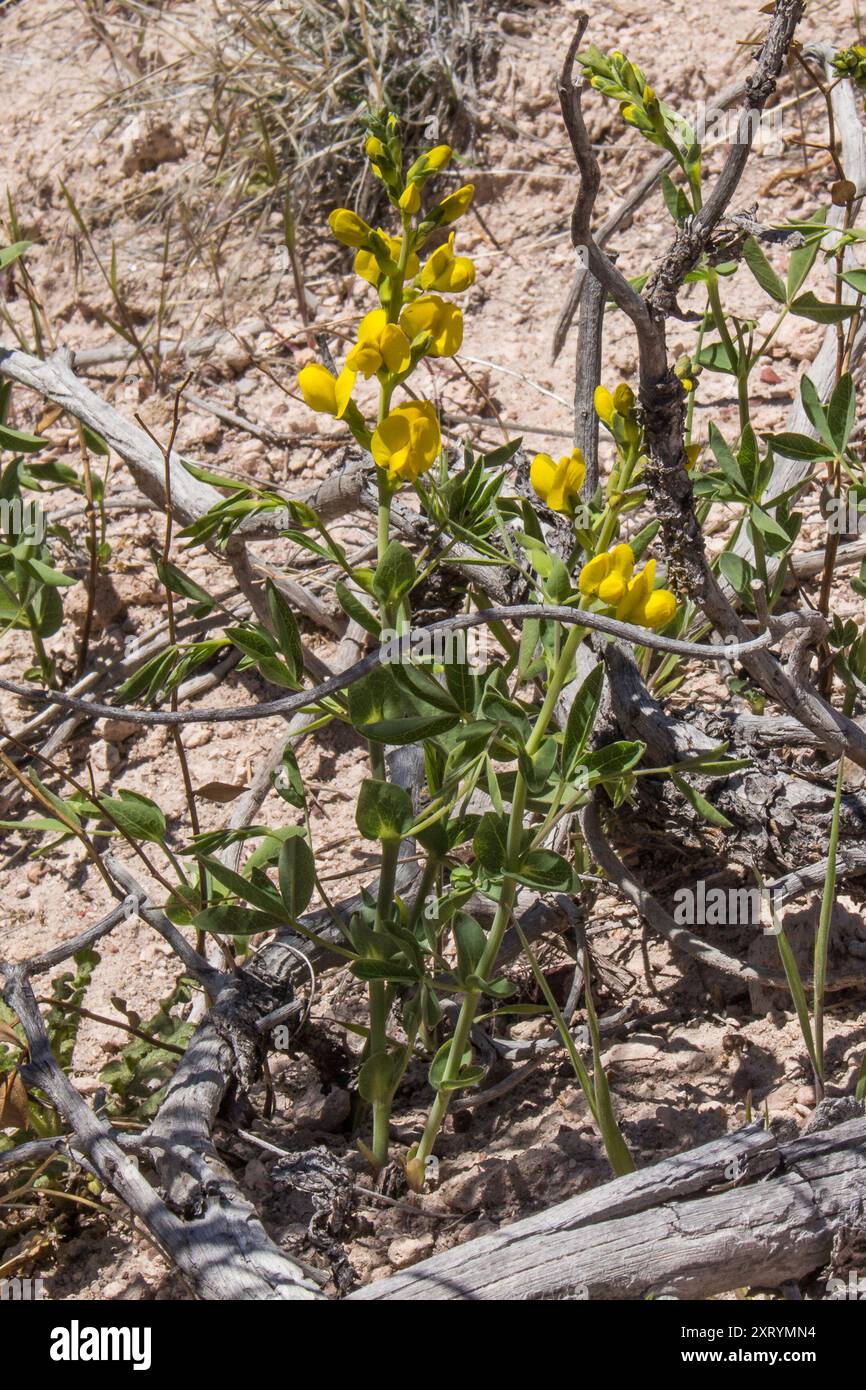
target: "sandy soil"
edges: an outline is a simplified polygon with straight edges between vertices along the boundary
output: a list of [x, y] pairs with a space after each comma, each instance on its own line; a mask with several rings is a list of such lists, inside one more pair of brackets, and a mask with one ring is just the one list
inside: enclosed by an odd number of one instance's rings
[[[178, 444], [190, 458], [290, 490], [327, 475], [339, 457], [341, 426], [308, 413], [294, 392], [295, 373], [310, 358], [281, 244], [279, 213], [231, 226], [219, 251], [218, 277], [205, 255], [192, 255], [176, 221], [164, 274], [162, 205], [187, 186], [194, 194], [205, 136], [195, 108], [158, 112], [187, 153], [146, 173], [130, 168], [130, 116], [102, 103], [117, 86], [116, 65], [75, 8], [27, 0], [0, 14], [6, 136], [0, 156], [0, 191], [9, 193], [23, 235], [37, 242], [28, 262], [57, 342], [79, 349], [111, 341], [109, 293], [63, 199], [67, 185], [106, 263], [114, 245], [125, 292], [142, 324], [151, 319], [167, 277], [165, 337], [191, 341], [218, 325], [236, 334], [197, 367], [188, 391], [278, 430], [287, 443], [270, 446], [198, 409], [184, 407]], [[500, 11], [500, 64], [482, 94], [478, 143], [465, 159], [478, 188], [479, 218], [468, 218], [460, 240], [480, 273], [464, 304], [467, 328], [461, 361], [471, 383], [450, 364], [437, 364], [428, 386], [451, 417], [485, 417], [470, 430], [479, 441], [501, 439], [491, 408], [532, 447], [556, 452], [571, 423], [574, 334], [553, 366], [549, 347], [574, 264], [566, 229], [576, 183], [555, 97], [555, 72], [579, 5], [541, 2], [529, 14]], [[776, 998], [759, 1010], [652, 943], [653, 993], [646, 986], [636, 914], [614, 898], [603, 898], [590, 929], [603, 980], [602, 1011], [634, 1001], [634, 1021], [605, 1054], [625, 1133], [639, 1163], [708, 1139], [742, 1122], [748, 1097], [776, 1126], [799, 1127], [815, 1104], [797, 1023]], [[441, 1184], [413, 1213], [361, 1201], [343, 1237], [351, 1265], [359, 1279], [376, 1277], [605, 1179], [605, 1160], [567, 1061], [556, 1054], [499, 1103], [457, 1114], [440, 1144]], [[631, 54], [670, 103], [688, 109], [731, 81], [747, 58], [737, 44], [758, 31], [755, 0], [708, 7], [690, 0], [606, 5], [592, 37]], [[110, 1196], [100, 1216], [42, 1198], [43, 1248], [34, 1249], [32, 1221], [0, 1256], [30, 1249], [55, 1298], [186, 1297], [185, 1289], [127, 1223]], [[345, 1048], [324, 1084], [303, 1052], [274, 1060], [275, 1113], [255, 1126], [272, 1141], [295, 1150], [322, 1142], [361, 1171], [347, 1134], [351, 1063], [358, 1041], [330, 1021], [362, 1015], [361, 985], [337, 975], [322, 980], [310, 1028]], [[76, 846], [32, 861], [20, 836], [6, 834], [0, 875], [2, 955], [18, 958], [71, 935], [108, 908], [109, 895]], [[92, 657], [115, 662], [131, 640], [151, 631], [163, 615], [147, 551], [161, 537], [161, 520], [153, 513], [120, 509], [110, 512], [111, 580], [102, 584]], [[354, 792], [364, 773], [364, 751], [341, 732], [327, 732], [298, 753], [305, 781], [315, 794], [313, 826], [327, 870], [347, 892], [362, 880], [369, 858], [354, 829]], [[129, 787], [156, 798], [177, 830], [185, 807], [173, 747], [163, 733], [97, 729], [68, 743], [60, 761], [99, 789]], [[115, 996], [147, 1017], [177, 974], [167, 947], [135, 919], [103, 942], [86, 1007], [111, 1016]], [[760, 139], [737, 204], [759, 203], [764, 222], [805, 215], [826, 199], [827, 166], [805, 173], [795, 110], [772, 138]], [[197, 726], [184, 737], [195, 786], [216, 780], [243, 786], [283, 726], [270, 720], [247, 728]], [[323, 227], [306, 228], [301, 251], [318, 319], [347, 334], [370, 298], [323, 236]], [[759, 385], [761, 427], [780, 427], [822, 331], [800, 321], [781, 333]], [[141, 370], [114, 365], [88, 372], [89, 384], [165, 439], [170, 426], [173, 392], [187, 370], [175, 356], [162, 392], [154, 393]], [[325, 1266], [307, 1238], [308, 1208], [272, 1187], [266, 1153], [236, 1146], [233, 1152], [270, 1228], [307, 1261]], [[607, 179], [598, 208], [603, 217], [644, 170], [647, 152], [594, 95], [589, 120]], [[837, 1090], [850, 1089], [866, 1038], [862, 1009], [852, 1001], [834, 1005], [827, 1027]], [[656, 197], [614, 241], [625, 274], [638, 275], [669, 238], [667, 214]], [[75, 1080], [92, 1095], [100, 1067], [126, 1043], [119, 1030], [85, 1020], [75, 1053]], [[650, 886], [669, 877], [676, 839], [643, 834], [637, 822], [632, 856]], [[634, 340], [620, 316], [610, 317], [604, 380], [635, 380]], [[837, 0], [816, 8], [809, 35], [848, 43], [854, 37], [852, 5]], [[737, 411], [721, 379], [704, 374], [697, 419], [732, 427]], [[65, 676], [72, 670], [84, 607], [83, 584], [66, 598], [71, 621], [51, 644]], [[408, 1133], [419, 1123], [428, 1096], [420, 1064], [401, 1093], [398, 1122]], [[266, 694], [259, 682], [233, 673], [203, 698], [204, 705]], [[739, 313], [765, 314], [766, 304], [743, 268], [730, 289]], [[48, 431], [55, 457], [77, 462], [77, 438], [64, 419]], [[13, 424], [32, 429], [44, 411], [35, 396], [15, 390]], [[21, 634], [5, 637], [4, 670], [19, 675], [31, 662]], [[184, 567], [206, 587], [227, 585], [214, 561], [195, 555]], [[122, 462], [108, 468], [109, 496], [130, 498], [133, 490]], [[560, 991], [566, 990], [566, 956], [549, 945], [542, 956]], [[710, 708], [719, 691], [702, 675], [689, 686], [689, 699]], [[353, 549], [371, 538], [367, 522], [351, 522], [336, 532]], [[273, 545], [261, 554], [284, 567], [304, 562], [290, 547]], [[1, 717], [15, 729], [29, 714], [4, 696]], [[308, 642], [327, 659], [332, 637], [306, 625]], [[203, 802], [205, 828], [224, 823], [226, 807]], [[19, 297], [8, 310], [28, 336], [27, 307]], [[856, 616], [863, 603], [847, 588], [838, 608]], [[819, 130], [817, 102], [804, 109], [807, 133]], [[285, 809], [271, 797], [262, 814], [276, 823]], [[527, 971], [514, 967], [528, 998], [536, 998]], [[839, 905], [859, 923], [858, 894]], [[79, 542], [84, 534], [80, 516], [67, 522]], [[685, 324], [674, 354], [692, 346]], [[698, 294], [685, 291], [681, 305], [695, 308]], [[512, 1030], [531, 1038], [537, 1022]]]

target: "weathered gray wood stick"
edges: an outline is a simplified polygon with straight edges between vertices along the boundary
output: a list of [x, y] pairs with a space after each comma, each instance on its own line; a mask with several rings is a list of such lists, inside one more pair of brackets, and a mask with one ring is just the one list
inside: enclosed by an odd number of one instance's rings
[[830, 1261], [835, 1239], [866, 1199], [866, 1120], [858, 1117], [826, 1133], [810, 1134], [783, 1148], [757, 1125], [607, 1184], [352, 1293], [348, 1301], [412, 1300], [641, 1299], [651, 1295], [699, 1299], [744, 1287], [771, 1287], [812, 1274]]

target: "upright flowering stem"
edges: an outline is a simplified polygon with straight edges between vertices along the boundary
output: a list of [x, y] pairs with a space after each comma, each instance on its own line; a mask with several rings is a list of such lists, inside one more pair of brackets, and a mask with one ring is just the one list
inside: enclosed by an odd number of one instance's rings
[[[374, 931], [381, 932], [385, 929], [393, 900], [400, 845], [393, 841], [382, 841], [381, 847], [380, 873]], [[388, 1050], [387, 1024], [390, 1007], [390, 997], [384, 981], [371, 980], [369, 984], [370, 1025], [369, 1056], [386, 1055]], [[377, 1167], [383, 1167], [388, 1161], [390, 1116], [393, 1088], [392, 1093], [373, 1102], [373, 1133], [372, 1158]], [[377, 542], [378, 560], [382, 561], [390, 540], [390, 512], [393, 488], [386, 470], [378, 469], [378, 521]], [[402, 302], [402, 291], [410, 244], [410, 220], [404, 213], [402, 242], [397, 276], [392, 280], [390, 301], [388, 307], [388, 322], [397, 322]], [[380, 382], [378, 421], [382, 422], [389, 413], [394, 386], [389, 382]], [[396, 632], [399, 615], [384, 603], [379, 614], [383, 629]], [[386, 780], [387, 776], [383, 759], [374, 770]]]
[[[538, 751], [545, 736], [558, 699], [568, 677], [577, 649], [585, 634], [585, 629], [574, 627], [570, 631], [549, 684], [547, 694], [525, 749], [526, 755], [530, 760]], [[505, 873], [493, 923], [476, 972], [481, 979], [488, 980], [493, 973], [512, 912], [518, 883], [513, 874]], [[482, 994], [481, 990], [471, 990], [464, 995], [442, 1079], [444, 1083], [452, 1082], [459, 1076], [470, 1040], [471, 1028]], [[513, 870], [518, 869], [527, 794], [526, 780], [518, 770], [510, 811], [507, 837], [506, 864]], [[416, 1172], [422, 1181], [426, 1162], [431, 1153], [448, 1108], [451, 1091], [439, 1089], [430, 1111], [422, 1138], [413, 1157]]]

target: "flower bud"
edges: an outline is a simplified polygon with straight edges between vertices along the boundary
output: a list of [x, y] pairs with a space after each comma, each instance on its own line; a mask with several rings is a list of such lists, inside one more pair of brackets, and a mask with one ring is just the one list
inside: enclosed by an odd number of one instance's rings
[[347, 208], [334, 209], [329, 216], [328, 221], [335, 238], [343, 244], [352, 247], [359, 248], [368, 244], [371, 229], [367, 223], [355, 213]]
[[399, 206], [401, 210], [411, 215], [415, 214], [419, 210], [421, 202], [420, 190], [417, 183], [410, 182], [400, 196], [399, 201]]
[[472, 202], [475, 190], [471, 183], [463, 186], [442, 200], [438, 209], [440, 223], [448, 224], [455, 221], [465, 214]]
[[611, 426], [615, 408], [614, 399], [609, 390], [600, 384], [594, 391], [594, 404], [596, 413], [601, 421], [607, 425]]

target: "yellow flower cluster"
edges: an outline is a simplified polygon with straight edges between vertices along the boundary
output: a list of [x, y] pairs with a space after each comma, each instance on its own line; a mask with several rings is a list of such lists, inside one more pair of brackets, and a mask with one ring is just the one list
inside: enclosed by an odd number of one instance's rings
[[394, 409], [378, 426], [372, 437], [371, 450], [375, 463], [386, 471], [392, 484], [402, 480], [414, 483], [435, 462], [441, 447], [440, 427], [435, 407], [428, 400], [406, 403]]
[[[399, 212], [403, 231], [398, 237], [372, 226], [351, 209], [339, 208], [330, 213], [329, 224], [336, 239], [355, 250], [354, 271], [378, 291], [381, 306], [364, 315], [342, 371], [335, 375], [319, 363], [305, 366], [297, 379], [304, 401], [314, 410], [344, 419], [358, 440], [371, 450], [376, 465], [385, 471], [390, 483], [413, 482], [435, 463], [442, 447], [437, 412], [430, 401], [413, 401], [391, 409], [391, 395], [423, 357], [451, 357], [459, 351], [463, 337], [463, 317], [459, 307], [441, 295], [461, 293], [474, 283], [476, 269], [469, 258], [455, 254], [453, 230], [422, 264], [418, 252], [434, 232], [457, 221], [468, 210], [474, 195], [473, 185], [464, 185], [422, 213], [422, 191], [427, 180], [450, 164], [453, 152], [448, 145], [437, 146], [421, 155], [403, 175], [398, 126], [391, 116], [366, 140], [365, 149], [374, 173], [384, 184], [393, 207]], [[380, 419], [372, 437], [351, 397], [357, 376], [379, 379], [381, 392]]]
[[622, 543], [590, 560], [581, 570], [578, 582], [579, 591], [585, 598], [595, 598], [611, 610], [614, 618], [653, 629], [664, 628], [676, 614], [677, 602], [673, 593], [665, 589], [655, 589], [655, 560], [650, 560], [641, 571], [634, 575], [635, 557], [629, 544]]
[[537, 495], [552, 510], [573, 517], [581, 499], [580, 495], [586, 474], [586, 465], [582, 452], [576, 448], [570, 454], [562, 456], [557, 464], [547, 453], [539, 453], [534, 457], [530, 471], [530, 481]]
[[612, 393], [602, 385], [597, 386], [594, 395], [594, 404], [596, 413], [620, 445], [637, 446], [641, 440], [641, 429], [638, 421], [636, 400], [633, 392], [627, 384], [621, 382]]

